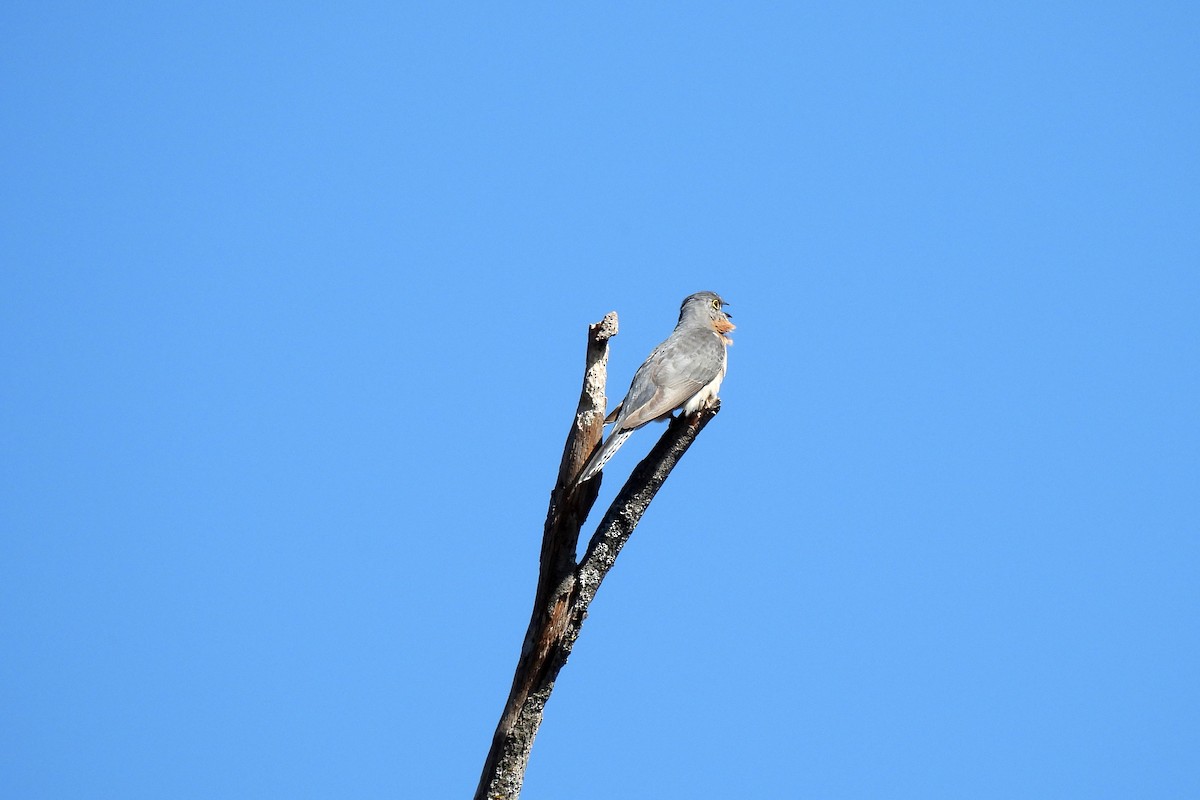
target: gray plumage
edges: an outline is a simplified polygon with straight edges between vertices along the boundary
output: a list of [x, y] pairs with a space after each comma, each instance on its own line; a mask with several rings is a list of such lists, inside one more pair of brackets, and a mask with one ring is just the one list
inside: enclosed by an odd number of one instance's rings
[[607, 440], [596, 449], [580, 474], [578, 482], [582, 483], [597, 474], [634, 431], [650, 422], [666, 419], [678, 408], [689, 414], [715, 402], [727, 365], [727, 346], [733, 342], [724, 335], [735, 328], [722, 308], [726, 303], [714, 292], [701, 292], [688, 296], [682, 303], [679, 320], [672, 334], [654, 349], [635, 374], [628, 392], [621, 404], [609, 415], [613, 428]]

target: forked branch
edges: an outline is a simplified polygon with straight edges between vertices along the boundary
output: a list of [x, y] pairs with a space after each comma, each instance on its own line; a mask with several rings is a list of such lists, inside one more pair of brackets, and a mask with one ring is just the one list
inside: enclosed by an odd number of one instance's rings
[[605, 514], [578, 564], [575, 555], [579, 532], [596, 499], [602, 475], [578, 486], [574, 481], [602, 436], [606, 402], [604, 394], [609, 340], [617, 331], [617, 316], [613, 311], [600, 322], [590, 326], [583, 387], [573, 424], [566, 441], [544, 528], [538, 581], [533, 610], [506, 705], [496, 730], [474, 800], [515, 800], [520, 793], [533, 741], [559, 671], [567, 660], [597, 590], [663, 482], [704, 427], [719, 411], [719, 405], [673, 420], [648, 456], [639, 463]]

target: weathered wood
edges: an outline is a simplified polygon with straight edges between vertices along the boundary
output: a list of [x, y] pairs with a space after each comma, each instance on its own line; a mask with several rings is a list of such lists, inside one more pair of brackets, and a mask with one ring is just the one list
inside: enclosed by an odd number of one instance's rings
[[682, 414], [671, 420], [667, 430], [646, 457], [637, 465], [600, 522], [576, 571], [579, 595], [573, 611], [578, 621], [574, 628], [575, 635], [599, 586], [655, 496], [680, 459], [703, 429], [720, 410], [719, 400], [715, 405], [686, 416]]
[[506, 705], [496, 730], [475, 795], [475, 800], [516, 800], [520, 793], [532, 745], [558, 674], [570, 654], [592, 599], [618, 554], [666, 478], [707, 422], [719, 411], [719, 405], [672, 421], [650, 454], [633, 471], [590, 540], [583, 560], [576, 564], [575, 555], [580, 530], [597, 497], [602, 474], [578, 486], [575, 479], [602, 437], [606, 400], [604, 395], [609, 339], [618, 331], [615, 311], [590, 327], [584, 381], [575, 419], [565, 445], [544, 528], [538, 583], [531, 617]]

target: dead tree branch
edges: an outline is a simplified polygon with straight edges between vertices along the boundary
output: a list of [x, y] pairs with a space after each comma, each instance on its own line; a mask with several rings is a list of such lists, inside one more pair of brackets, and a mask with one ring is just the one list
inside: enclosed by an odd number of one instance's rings
[[703, 428], [719, 412], [719, 406], [674, 419], [649, 455], [637, 466], [609, 508], [589, 543], [582, 562], [576, 563], [575, 554], [580, 530], [596, 499], [602, 475], [578, 486], [574, 480], [602, 437], [606, 403], [605, 390], [609, 338], [617, 333], [617, 317], [613, 311], [600, 322], [590, 326], [583, 387], [573, 424], [567, 438], [544, 529], [539, 575], [533, 610], [506, 705], [494, 735], [474, 800], [516, 800], [520, 792], [533, 742], [559, 671], [567, 660], [598, 588], [661, 485]]

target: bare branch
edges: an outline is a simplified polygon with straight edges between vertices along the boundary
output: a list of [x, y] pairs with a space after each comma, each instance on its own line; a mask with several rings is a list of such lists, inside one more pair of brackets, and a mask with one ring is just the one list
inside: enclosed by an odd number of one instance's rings
[[599, 586], [665, 480], [705, 426], [720, 412], [719, 400], [714, 406], [686, 416], [681, 414], [672, 420], [666, 431], [652, 450], [635, 468], [601, 521], [576, 572], [580, 589], [576, 612], [580, 625]]
[[476, 799], [518, 797], [532, 744], [541, 720], [543, 707], [566, 655], [558, 656], [557, 647], [564, 637], [571, 597], [575, 588], [575, 551], [580, 529], [597, 497], [599, 480], [577, 487], [574, 479], [602, 437], [606, 403], [605, 391], [607, 372], [608, 340], [618, 332], [617, 313], [611, 312], [598, 323], [589, 326], [584, 378], [576, 414], [565, 445], [544, 528], [539, 575], [533, 610], [506, 705], [493, 739], [476, 794]]
[[581, 527], [596, 500], [600, 478], [576, 486], [575, 479], [602, 437], [606, 400], [604, 394], [609, 339], [618, 331], [615, 311], [589, 329], [585, 375], [575, 420], [566, 442], [544, 529], [538, 585], [531, 617], [507, 703], [499, 723], [475, 795], [475, 800], [516, 800], [520, 792], [533, 741], [558, 674], [570, 654], [596, 590], [667, 476], [706, 424], [720, 410], [718, 406], [674, 419], [652, 451], [635, 469], [592, 536], [582, 563], [576, 565], [575, 552]]

